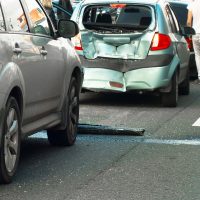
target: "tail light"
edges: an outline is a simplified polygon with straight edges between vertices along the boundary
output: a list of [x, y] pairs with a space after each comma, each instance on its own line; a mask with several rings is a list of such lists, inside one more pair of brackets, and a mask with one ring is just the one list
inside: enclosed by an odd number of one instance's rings
[[152, 51], [154, 51], [166, 49], [171, 45], [171, 40], [169, 36], [164, 34], [159, 33], [155, 33], [155, 34], [152, 41], [150, 49]]
[[110, 4], [110, 7], [113, 8], [122, 8], [126, 7], [126, 4]]
[[74, 46], [75, 50], [80, 51], [84, 50], [83, 49], [81, 39], [81, 34], [80, 33], [71, 39], [72, 43]]
[[192, 39], [193, 38], [189, 37], [184, 38], [186, 39], [188, 46], [188, 47], [191, 51], [193, 47], [192, 43]]

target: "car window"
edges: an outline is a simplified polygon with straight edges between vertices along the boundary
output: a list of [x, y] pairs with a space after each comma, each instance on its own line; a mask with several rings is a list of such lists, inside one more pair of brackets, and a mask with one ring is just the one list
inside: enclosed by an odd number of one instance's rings
[[166, 15], [168, 18], [169, 23], [171, 30], [173, 33], [177, 33], [178, 31], [175, 23], [172, 15], [170, 11], [169, 6], [166, 6], [165, 11], [166, 9]]
[[180, 31], [179, 22], [177, 20], [176, 16], [171, 8], [169, 6], [169, 11], [172, 16], [173, 23], [174, 23], [177, 33], [178, 32]]
[[70, 2], [70, 1], [57, 0], [53, 0], [53, 9], [55, 13], [56, 17], [57, 20], [62, 19], [70, 19], [73, 11], [72, 6]]
[[94, 25], [97, 29], [103, 26], [116, 28], [120, 31], [127, 31], [140, 30], [144, 30], [150, 26], [152, 19], [152, 10], [147, 6], [130, 5], [124, 4], [111, 4], [107, 5], [101, 5], [89, 6], [84, 10], [83, 17], [83, 25], [88, 29], [94, 29]]
[[187, 5], [180, 5], [172, 3], [171, 4], [170, 3], [171, 7], [175, 14], [180, 24], [181, 25], [185, 26], [187, 21], [187, 15], [188, 11], [187, 9]]
[[32, 27], [30, 31], [33, 33], [43, 34], [44, 35], [51, 35], [50, 29], [49, 25], [48, 20], [40, 5], [34, 0], [23, 0], [25, 1], [28, 8], [29, 13], [28, 14], [30, 19], [32, 23]]
[[5, 31], [5, 21], [4, 20], [2, 10], [0, 5], [0, 31]]
[[20, 1], [16, 0], [6, 0], [4, 2], [6, 9], [5, 8], [5, 13], [8, 17], [8, 19], [7, 21], [9, 30], [17, 32], [24, 32], [28, 31], [28, 26], [27, 22], [26, 17], [22, 8]]
[[148, 7], [140, 6], [129, 6], [123, 9], [122, 9], [117, 20], [117, 24], [129, 23], [130, 24], [138, 26], [141, 25], [145, 25], [145, 24], [149, 25], [151, 20], [151, 12], [149, 8]]

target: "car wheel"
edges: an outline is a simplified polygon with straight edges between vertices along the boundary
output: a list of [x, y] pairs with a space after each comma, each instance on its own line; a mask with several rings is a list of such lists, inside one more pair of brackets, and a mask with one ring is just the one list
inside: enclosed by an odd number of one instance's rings
[[16, 99], [12, 97], [10, 97], [7, 102], [3, 122], [3, 130], [1, 134], [1, 142], [0, 147], [1, 145], [0, 152], [0, 182], [3, 183], [10, 183], [12, 179], [12, 178], [15, 174], [18, 165], [20, 153], [21, 135], [21, 117], [18, 105]]
[[77, 129], [79, 117], [79, 88], [76, 80], [75, 77], [72, 77], [70, 84], [67, 99], [68, 97], [67, 106], [67, 110], [66, 108], [67, 116], [67, 125], [66, 129], [62, 130], [57, 130], [59, 131], [53, 130], [47, 130], [48, 139], [50, 143], [50, 144], [55, 145], [70, 146], [74, 144], [76, 140], [77, 133]]
[[175, 107], [177, 106], [178, 98], [178, 75], [176, 71], [172, 77], [171, 84], [172, 84], [171, 87], [171, 91], [166, 93], [162, 93], [161, 96], [162, 105], [166, 107]]
[[179, 85], [179, 94], [184, 95], [189, 95], [190, 91], [190, 76], [189, 72], [187, 72], [185, 80]]

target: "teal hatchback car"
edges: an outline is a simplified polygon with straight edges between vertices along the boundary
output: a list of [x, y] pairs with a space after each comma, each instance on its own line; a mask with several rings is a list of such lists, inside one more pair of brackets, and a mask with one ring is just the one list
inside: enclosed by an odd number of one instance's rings
[[85, 0], [78, 4], [73, 14], [71, 19], [79, 25], [80, 30], [80, 34], [73, 39], [73, 43], [81, 59], [82, 65], [84, 68], [84, 76], [83, 89], [98, 92], [124, 92], [133, 91], [144, 92], [148, 91], [153, 92], [157, 92], [161, 95], [161, 99], [163, 106], [173, 107], [177, 106], [178, 94], [189, 95], [189, 70], [188, 66], [190, 53], [187, 43], [184, 36], [194, 34], [194, 29], [187, 27], [180, 27], [175, 15], [170, 7], [169, 3], [162, 0], [123, 0], [119, 1], [111, 0], [103, 0], [99, 1], [91, 0]]

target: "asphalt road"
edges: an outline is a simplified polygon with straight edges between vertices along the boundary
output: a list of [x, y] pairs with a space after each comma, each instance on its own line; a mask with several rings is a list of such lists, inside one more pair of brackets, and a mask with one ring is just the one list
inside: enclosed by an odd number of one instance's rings
[[196, 200], [200, 199], [200, 127], [193, 127], [192, 125], [200, 116], [200, 85], [191, 85], [191, 94], [188, 96], [180, 96], [178, 108], [165, 108], [161, 107], [158, 96], [149, 95], [121, 94], [122, 95], [94, 94], [82, 94], [80, 106], [80, 123], [106, 125], [118, 127], [141, 128], [145, 128], [145, 133], [143, 137], [125, 136], [93, 135], [85, 135], [79, 134], [76, 143], [73, 147], [67, 148], [52, 147], [48, 143], [45, 133], [39, 133], [35, 137], [29, 138], [23, 142], [20, 165], [16, 176], [11, 185], [0, 185], [0, 200], [33, 200], [37, 199], [46, 200], [127, 200]]

